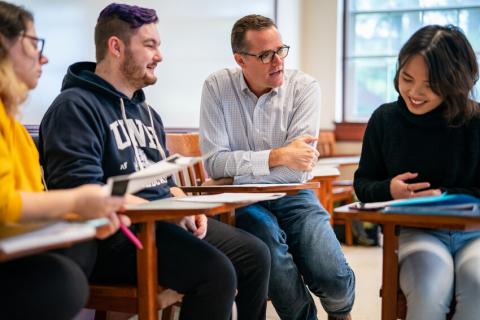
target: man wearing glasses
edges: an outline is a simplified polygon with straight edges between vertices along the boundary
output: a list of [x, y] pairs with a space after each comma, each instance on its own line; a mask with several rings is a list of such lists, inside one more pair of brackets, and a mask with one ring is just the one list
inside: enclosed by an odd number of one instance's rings
[[[282, 183], [299, 183], [307, 180], [318, 156], [314, 147], [319, 128], [320, 89], [316, 80], [298, 70], [284, 70], [284, 60], [290, 48], [283, 43], [275, 24], [271, 19], [258, 15], [249, 15], [238, 20], [232, 28], [231, 42], [235, 60], [240, 68], [220, 70], [208, 77], [204, 84], [201, 105], [200, 131], [202, 152], [206, 157], [206, 168], [210, 176], [219, 184]], [[321, 206], [311, 190], [302, 190], [298, 194], [271, 201], [261, 202], [236, 211], [237, 226], [255, 235], [264, 241], [270, 249], [272, 260], [269, 295], [281, 319], [317, 319], [316, 308], [307, 288], [319, 297], [330, 319], [349, 319], [354, 299], [355, 277], [344, 256], [329, 222], [329, 215]]]

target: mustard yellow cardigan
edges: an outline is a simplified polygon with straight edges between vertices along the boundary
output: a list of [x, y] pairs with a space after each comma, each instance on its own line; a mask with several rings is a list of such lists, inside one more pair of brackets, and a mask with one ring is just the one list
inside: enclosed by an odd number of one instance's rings
[[21, 191], [39, 192], [44, 190], [41, 180], [41, 172], [39, 162], [39, 154], [33, 141], [26, 129], [13, 117], [7, 114], [3, 103], [0, 100], [0, 224], [14, 222], [19, 219], [22, 206], [22, 201], [20, 195]]

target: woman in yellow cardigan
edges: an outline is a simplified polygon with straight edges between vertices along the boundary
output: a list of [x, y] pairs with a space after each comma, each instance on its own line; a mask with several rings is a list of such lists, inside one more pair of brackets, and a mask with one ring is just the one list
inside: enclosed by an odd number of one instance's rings
[[[107, 217], [111, 220], [110, 229], [98, 237], [105, 237], [117, 230], [119, 225], [119, 219], [115, 213], [123, 204], [123, 199], [106, 195], [100, 186], [88, 185], [73, 189], [43, 192], [39, 162], [39, 156], [33, 141], [26, 130], [15, 118], [18, 112], [18, 106], [25, 99], [27, 91], [36, 87], [43, 65], [49, 61], [42, 53], [44, 40], [37, 37], [33, 22], [33, 15], [22, 7], [0, 1], [0, 224], [55, 219], [60, 219], [65, 213], [74, 212], [85, 218]], [[88, 294], [88, 283], [84, 274], [76, 263], [61, 254], [49, 252], [7, 262], [0, 264], [0, 318], [11, 319], [70, 319], [85, 305]], [[122, 222], [129, 225], [129, 220], [122, 216]]]

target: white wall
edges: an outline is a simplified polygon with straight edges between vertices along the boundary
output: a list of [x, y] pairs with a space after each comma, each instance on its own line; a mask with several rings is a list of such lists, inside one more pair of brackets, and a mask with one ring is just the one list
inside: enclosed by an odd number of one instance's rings
[[301, 51], [302, 49], [300, 40], [301, 38], [302, 25], [301, 16], [301, 0], [277, 0], [277, 19], [276, 23], [280, 33], [281, 33], [283, 43], [290, 46], [289, 54], [285, 60], [285, 67], [292, 69], [300, 69]]
[[340, 14], [337, 6], [342, 4], [343, 0], [302, 0], [301, 17], [301, 59], [300, 68], [314, 77], [319, 81], [322, 92], [321, 129], [333, 129], [336, 116], [336, 105], [341, 110], [341, 69], [342, 49], [341, 44], [342, 35], [341, 27], [342, 23]]
[[[160, 113], [167, 127], [198, 127], [200, 99], [203, 82], [209, 74], [222, 68], [235, 66], [230, 45], [230, 31], [235, 21], [242, 16], [253, 13], [274, 17], [274, 0], [245, 0], [240, 3], [236, 0], [151, 0], [143, 1], [121, 0], [122, 3], [134, 4], [155, 9], [159, 17], [159, 29], [164, 60], [157, 68], [158, 82], [153, 86], [146, 88], [147, 102]], [[14, 2], [25, 6], [34, 13], [38, 36], [46, 38], [45, 54], [49, 57], [50, 63], [44, 66], [44, 71], [37, 89], [32, 92], [22, 110], [21, 122], [27, 124], [38, 124], [47, 108], [59, 93], [62, 80], [69, 65], [74, 62], [87, 60], [94, 61], [94, 42], [93, 38], [94, 26], [99, 13], [111, 0], [19, 0]]]
[[[240, 2], [236, 0], [160, 0], [136, 1], [126, 0], [121, 2], [135, 4], [156, 9], [160, 19], [159, 30], [162, 43], [161, 49], [164, 55], [164, 60], [157, 68], [158, 83], [146, 89], [148, 102], [162, 115], [165, 125], [169, 127], [197, 127], [198, 123], [201, 88], [205, 77], [220, 68], [235, 66], [231, 53], [229, 36], [232, 25], [241, 16], [252, 13], [258, 13], [273, 17], [274, 13], [274, 0], [247, 0]], [[341, 106], [341, 73], [339, 67], [341, 60], [341, 30], [337, 7], [343, 0], [277, 0], [277, 23], [285, 43], [292, 46], [285, 63], [287, 68], [298, 68], [319, 79], [322, 92], [321, 129], [333, 129], [336, 105]], [[45, 52], [50, 59], [50, 63], [46, 65], [37, 89], [33, 91], [23, 108], [21, 122], [28, 124], [38, 124], [47, 108], [58, 93], [67, 66], [76, 61], [94, 60], [93, 29], [100, 10], [112, 1], [106, 0], [16, 0], [15, 3], [24, 5], [34, 13], [38, 35], [46, 38]]]

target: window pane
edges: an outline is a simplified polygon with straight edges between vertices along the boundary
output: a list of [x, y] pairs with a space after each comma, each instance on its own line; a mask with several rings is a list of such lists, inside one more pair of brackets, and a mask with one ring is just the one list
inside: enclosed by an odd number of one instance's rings
[[452, 24], [457, 25], [458, 23], [457, 14], [458, 16], [458, 10], [439, 10], [437, 11], [428, 11], [424, 12], [423, 17], [423, 23], [424, 25], [435, 24], [444, 25], [448, 24]]
[[349, 93], [347, 96], [346, 106], [348, 118], [347, 121], [366, 121], [374, 110], [380, 105], [386, 102], [396, 100], [396, 93], [392, 93], [393, 85], [393, 79], [395, 71], [395, 59], [389, 58], [357, 58], [351, 60], [347, 66], [348, 77], [347, 78], [346, 89]]
[[396, 9], [415, 9], [417, 8], [424, 9], [440, 7], [446, 7], [467, 6], [476, 5], [480, 4], [480, 0], [387, 0], [349, 0], [349, 4], [350, 10], [367, 11], [379, 10]]
[[462, 28], [471, 44], [474, 49], [478, 52], [480, 51], [480, 30], [479, 26], [480, 16], [480, 9], [471, 9], [469, 10], [461, 10], [459, 16], [459, 26]]
[[353, 55], [364, 55], [385, 54], [386, 49], [388, 50], [390, 34], [392, 30], [389, 19], [388, 14], [360, 14], [355, 16], [355, 25], [353, 48]]
[[419, 4], [423, 0], [392, 0], [388, 1], [382, 0], [350, 0], [352, 10], [381, 10], [385, 9], [406, 8], [415, 8], [419, 6]]
[[415, 31], [419, 29], [422, 25], [421, 20], [423, 15], [419, 12], [409, 12], [407, 13], [399, 13], [392, 16], [392, 20], [393, 19], [399, 20], [394, 25], [397, 29], [395, 34], [396, 36], [391, 39], [392, 43], [392, 55], [396, 56], [403, 45]]
[[[479, 101], [480, 99], [480, 81], [477, 81], [477, 82], [472, 91], [472, 97], [475, 101]], [[477, 57], [477, 63], [480, 62], [480, 54], [478, 54]]]

